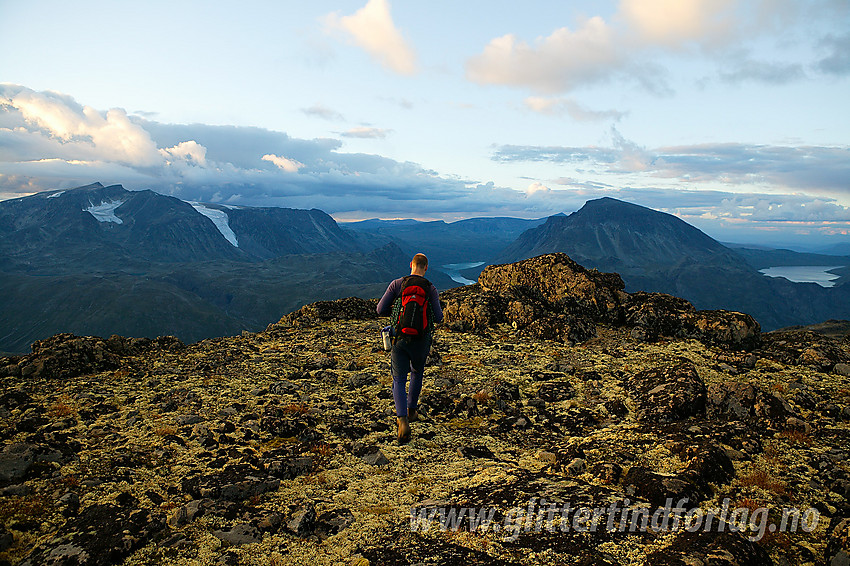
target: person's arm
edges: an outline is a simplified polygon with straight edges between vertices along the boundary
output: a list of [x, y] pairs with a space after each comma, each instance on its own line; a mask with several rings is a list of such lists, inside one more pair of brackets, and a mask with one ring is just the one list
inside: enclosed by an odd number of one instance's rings
[[389, 316], [392, 312], [392, 306], [400, 291], [402, 279], [396, 279], [391, 282], [387, 288], [384, 294], [377, 304], [376, 311], [379, 316]]
[[443, 314], [439, 298], [438, 292], [435, 286], [432, 284], [429, 291], [429, 302], [431, 306], [434, 317], [434, 322], [437, 323], [442, 322], [443, 318]]

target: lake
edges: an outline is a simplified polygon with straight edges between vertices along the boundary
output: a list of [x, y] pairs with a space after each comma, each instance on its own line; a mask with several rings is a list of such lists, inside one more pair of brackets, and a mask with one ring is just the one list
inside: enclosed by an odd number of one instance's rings
[[451, 279], [464, 285], [470, 285], [476, 283], [476, 281], [465, 278], [460, 273], [461, 270], [469, 269], [481, 266], [486, 262], [472, 262], [448, 264], [441, 266], [441, 267]]
[[778, 266], [758, 270], [765, 275], [772, 277], [783, 277], [793, 282], [813, 282], [825, 287], [832, 287], [834, 284], [834, 280], [840, 277], [827, 271], [839, 268], [844, 266]]

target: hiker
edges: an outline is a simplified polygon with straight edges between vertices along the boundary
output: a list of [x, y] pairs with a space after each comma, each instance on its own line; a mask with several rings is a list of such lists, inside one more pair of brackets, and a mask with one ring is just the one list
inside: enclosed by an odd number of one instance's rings
[[[404, 444], [410, 440], [410, 423], [418, 419], [418, 399], [421, 391], [425, 362], [430, 350], [434, 323], [441, 322], [443, 317], [437, 290], [424, 276], [428, 268], [428, 260], [424, 254], [417, 253], [410, 262], [411, 275], [392, 280], [377, 306], [377, 313], [381, 316], [391, 315], [391, 322], [394, 328], [394, 334], [391, 359], [393, 382], [392, 389], [397, 417], [399, 443]], [[408, 372], [410, 376], [409, 392], [406, 391]]]

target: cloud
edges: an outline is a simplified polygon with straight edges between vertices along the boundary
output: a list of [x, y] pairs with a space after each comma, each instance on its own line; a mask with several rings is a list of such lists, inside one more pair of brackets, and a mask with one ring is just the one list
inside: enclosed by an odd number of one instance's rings
[[672, 179], [693, 184], [756, 185], [768, 185], [780, 190], [811, 190], [850, 197], [850, 146], [784, 146], [735, 143], [676, 146], [646, 149], [622, 137], [616, 130], [612, 129], [612, 147], [527, 146], [507, 145], [496, 146], [490, 158], [498, 162], [539, 162], [568, 163], [597, 168], [606, 173], [623, 174], [639, 173], [656, 178]]
[[718, 75], [723, 82], [734, 84], [745, 82], [759, 82], [774, 85], [781, 85], [797, 81], [806, 76], [802, 63], [793, 63], [758, 61], [743, 58], [733, 60], [728, 69], [721, 69]]
[[282, 170], [291, 173], [297, 173], [304, 165], [298, 161], [271, 154], [267, 154], [260, 158], [264, 161], [268, 161], [272, 163]]
[[529, 195], [542, 192], [550, 192], [551, 190], [550, 188], [539, 182], [533, 182], [526, 188], [525, 192]]
[[619, 121], [626, 113], [614, 110], [600, 111], [595, 111], [587, 109], [572, 99], [565, 98], [532, 96], [525, 99], [524, 103], [526, 107], [535, 112], [550, 115], [559, 115], [565, 112], [575, 120], [580, 122], [609, 120]]
[[160, 162], [162, 158], [148, 133], [130, 121], [125, 111], [117, 108], [101, 113], [90, 107], [79, 105], [67, 96], [51, 92], [37, 92], [15, 85], [1, 84], [0, 89], [0, 107], [8, 114], [4, 122], [14, 121], [19, 126], [24, 124], [38, 138], [26, 140], [25, 147], [12, 148], [8, 147], [0, 148], [0, 156], [7, 151], [15, 153], [33, 150], [32, 158], [56, 157], [60, 158], [72, 154], [79, 159], [103, 158], [132, 166], [153, 166]]
[[378, 139], [385, 139], [386, 137], [393, 130], [368, 127], [356, 127], [340, 134], [343, 137], [355, 138]]
[[535, 91], [549, 94], [571, 90], [580, 85], [605, 81], [614, 73], [622, 69], [626, 61], [616, 42], [616, 34], [599, 16], [585, 20], [575, 32], [566, 27], [559, 28], [547, 37], [538, 39], [533, 46], [510, 34], [491, 40], [482, 53], [469, 59], [466, 64], [466, 77], [479, 84], [496, 84], [527, 87]]
[[301, 110], [304, 114], [321, 118], [332, 121], [344, 121], [345, 119], [342, 114], [336, 111], [319, 104], [317, 104]]
[[731, 0], [621, 0], [618, 14], [627, 24], [629, 29], [638, 36], [643, 44], [657, 46], [661, 45], [678, 47], [688, 43], [713, 43], [727, 40], [734, 32], [736, 25], [735, 2]]
[[[613, 81], [632, 82], [652, 93], [663, 95], [670, 93], [665, 63], [675, 58], [688, 60], [696, 67], [707, 63], [715, 66], [724, 82], [756, 81], [768, 84], [778, 84], [806, 79], [805, 68], [814, 67], [826, 73], [845, 74], [850, 70], [850, 34], [829, 35], [819, 40], [806, 29], [815, 21], [829, 25], [846, 20], [846, 3], [821, 0], [806, 3], [783, 1], [742, 2], [734, 0], [620, 0], [615, 14], [607, 20], [596, 16], [579, 21], [572, 27], [559, 27], [547, 36], [528, 42], [512, 33], [489, 40], [482, 52], [466, 60], [466, 77], [475, 83], [511, 86], [550, 96]], [[805, 49], [797, 48], [792, 56], [778, 61], [760, 61], [746, 56], [742, 62], [741, 54], [757, 48], [775, 48], [789, 55], [788, 40], [799, 33], [805, 36], [800, 41], [827, 52], [819, 61], [806, 60]]]
[[350, 35], [352, 40], [386, 68], [403, 75], [414, 75], [417, 71], [416, 55], [394, 23], [391, 14], [388, 0], [369, 0], [365, 6], [350, 16], [340, 16], [338, 12], [327, 15], [324, 22], [328, 28], [341, 30]]
[[827, 36], [821, 40], [820, 46], [826, 49], [829, 54], [818, 61], [817, 68], [825, 73], [837, 75], [841, 76], [850, 74], [850, 33], [838, 36], [832, 35]]

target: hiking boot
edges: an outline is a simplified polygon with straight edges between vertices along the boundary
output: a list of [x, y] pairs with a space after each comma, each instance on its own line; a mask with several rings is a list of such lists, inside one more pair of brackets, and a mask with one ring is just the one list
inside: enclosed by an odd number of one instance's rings
[[407, 417], [397, 417], [398, 429], [398, 444], [405, 444], [410, 441], [411, 431]]
[[420, 415], [417, 409], [408, 409], [408, 421], [411, 422], [416, 422], [420, 419]]

